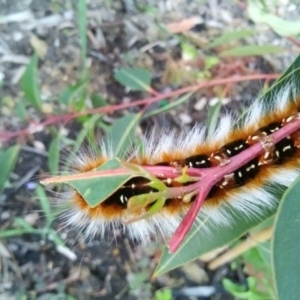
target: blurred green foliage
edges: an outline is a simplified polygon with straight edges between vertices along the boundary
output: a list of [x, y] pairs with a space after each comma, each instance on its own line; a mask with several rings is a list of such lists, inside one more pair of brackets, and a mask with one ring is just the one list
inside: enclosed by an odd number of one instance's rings
[[[265, 294], [257, 289], [257, 279], [249, 276], [247, 280], [248, 287], [238, 285], [227, 279], [222, 280], [226, 290], [239, 299], [259, 300], [274, 296], [271, 281], [270, 258], [275, 274], [275, 284], [279, 299], [298, 299], [300, 294], [297, 278], [299, 277], [298, 250], [299, 221], [297, 216], [299, 180], [284, 194], [276, 216], [275, 233], [270, 251], [264, 251], [269, 249], [270, 245], [266, 243], [263, 248], [257, 247], [243, 255], [243, 260], [252, 265], [261, 268], [267, 276], [269, 286]], [[160, 105], [156, 109], [143, 113], [128, 113], [118, 119], [111, 125], [107, 125], [101, 113], [77, 118], [78, 122], [82, 125], [76, 136], [76, 140], [72, 140], [60, 134], [59, 130], [53, 126], [51, 130], [53, 137], [48, 149], [48, 168], [52, 175], [58, 174], [61, 149], [65, 146], [71, 146], [72, 150], [66, 160], [66, 167], [70, 166], [72, 160], [83, 143], [88, 140], [93, 149], [98, 149], [98, 142], [94, 134], [96, 128], [101, 129], [106, 135], [104, 142], [115, 149], [116, 155], [121, 156], [134, 143], [140, 143], [135, 130], [140, 121], [158, 114], [166, 113], [188, 101], [194, 93], [187, 93], [171, 101], [161, 100]], [[223, 58], [229, 57], [239, 57], [281, 53], [288, 50], [275, 45], [242, 45], [238, 42], [256, 34], [258, 30], [252, 29], [239, 29], [224, 33], [206, 45], [200, 50], [189, 38], [164, 32], [162, 36], [168, 37], [172, 36], [179, 39], [183, 57], [190, 59], [197, 59], [200, 55], [205, 58], [205, 69], [190, 72], [195, 79], [204, 78], [210, 78], [212, 68], [221, 63]], [[109, 105], [109, 100], [93, 91], [89, 91], [90, 76], [86, 61], [87, 55], [87, 4], [85, 0], [78, 0], [77, 5], [78, 34], [81, 53], [81, 67], [79, 79], [75, 84], [68, 86], [57, 95], [57, 103], [59, 110], [80, 112], [86, 109], [86, 100], [90, 98], [93, 108], [99, 108]], [[43, 240], [50, 236], [56, 246], [64, 247], [64, 242], [56, 231], [52, 227], [53, 221], [58, 214], [51, 207], [49, 199], [42, 186], [37, 186], [36, 193], [45, 221], [42, 228], [36, 228], [30, 225], [24, 218], [18, 217], [14, 218], [13, 227], [0, 231], [0, 240], [28, 233], [39, 234]], [[25, 122], [28, 118], [27, 107], [34, 107], [38, 114], [43, 114], [44, 110], [38, 76], [38, 56], [34, 53], [21, 79], [21, 88], [24, 93], [25, 99], [16, 103], [16, 117]], [[299, 21], [288, 21], [278, 18], [264, 1], [250, 0], [247, 8], [250, 18], [257, 23], [265, 23], [279, 35], [288, 36], [298, 36], [300, 31]], [[274, 214], [276, 209], [270, 211], [264, 216], [249, 221], [240, 216], [234, 224], [236, 231], [229, 228], [221, 229], [211, 235], [211, 240], [206, 243], [205, 252], [209, 251], [224, 244], [236, 242], [239, 237]], [[114, 79], [128, 90], [152, 93], [151, 85], [153, 74], [148, 70], [135, 66], [124, 66], [114, 71]], [[191, 239], [191, 243], [186, 243], [176, 255], [171, 256], [165, 251], [156, 271], [157, 275], [170, 270], [198, 257], [203, 252]], [[6, 187], [10, 187], [10, 176], [17, 162], [20, 149], [20, 145], [14, 145], [0, 151], [0, 194]], [[272, 101], [274, 93], [278, 93], [287, 83], [299, 77], [300, 69], [300, 58], [297, 59], [266, 94], [267, 101]], [[220, 113], [221, 101], [210, 108], [208, 114], [208, 134], [213, 133]], [[172, 299], [170, 288], [155, 292], [155, 300], [167, 300]], [[130, 283], [132, 289], [142, 286], [149, 275], [138, 277]], [[140, 6], [140, 10], [154, 16], [158, 10], [153, 6]], [[202, 238], [207, 241], [207, 234], [201, 234], [201, 228], [196, 228], [200, 234], [192, 238], [198, 241]], [[184, 75], [180, 73], [176, 77], [176, 85], [180, 83]], [[59, 12], [62, 8], [55, 2], [53, 10]], [[217, 51], [219, 46], [225, 46], [221, 51]], [[61, 294], [69, 299], [74, 299], [70, 296]], [[111, 1], [106, 1], [106, 5], [111, 5]], [[129, 65], [135, 62], [133, 57]]]

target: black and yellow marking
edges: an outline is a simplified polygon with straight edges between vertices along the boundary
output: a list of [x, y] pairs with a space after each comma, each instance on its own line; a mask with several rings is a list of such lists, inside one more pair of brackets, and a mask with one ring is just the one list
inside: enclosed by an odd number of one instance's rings
[[[271, 161], [261, 165], [261, 161], [266, 154], [261, 157], [255, 158], [243, 166], [232, 173], [227, 175], [224, 179], [214, 186], [209, 193], [208, 198], [215, 196], [219, 192], [242, 186], [256, 177], [265, 164], [273, 164], [275, 165], [283, 163], [292, 157], [299, 147], [297, 146], [300, 142], [295, 140], [291, 135], [285, 138], [273, 146], [271, 152], [267, 154], [271, 157]], [[259, 129], [252, 135], [246, 139], [241, 139], [228, 143], [215, 152], [210, 155], [202, 154], [187, 157], [184, 161], [162, 162], [155, 165], [160, 166], [178, 166], [192, 168], [209, 168], [215, 166], [214, 162], [226, 158], [230, 161], [231, 158], [246, 150], [255, 142], [259, 142], [261, 138], [268, 136], [277, 131], [283, 126], [281, 122], [274, 122]], [[131, 179], [105, 201], [100, 205], [107, 205], [116, 204], [126, 210], [128, 200], [133, 196], [150, 193], [157, 192], [157, 190], [149, 186], [149, 180], [141, 177]], [[169, 178], [162, 179], [167, 187], [183, 186], [191, 183], [181, 184]], [[169, 199], [165, 202], [165, 206], [171, 205], [173, 199]], [[194, 196], [191, 200], [195, 200]]]

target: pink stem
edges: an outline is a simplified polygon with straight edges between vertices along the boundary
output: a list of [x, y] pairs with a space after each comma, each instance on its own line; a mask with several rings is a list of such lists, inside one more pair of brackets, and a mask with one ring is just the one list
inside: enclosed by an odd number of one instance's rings
[[46, 120], [42, 122], [38, 123], [32, 123], [26, 128], [12, 132], [0, 131], [0, 140], [7, 142], [12, 138], [36, 132], [37, 129], [60, 122], [68, 122], [73, 119], [84, 115], [102, 113], [106, 113], [140, 105], [149, 104], [153, 103], [162, 99], [180, 95], [189, 92], [197, 91], [199, 89], [212, 86], [238, 82], [249, 80], [254, 80], [265, 79], [267, 80], [279, 78], [279, 74], [251, 74], [253, 75], [230, 77], [232, 78], [225, 78], [217, 79], [209, 81], [204, 81], [194, 85], [182, 88], [169, 92], [159, 94], [155, 94], [158, 93], [152, 89], [151, 91], [155, 96], [140, 100], [133, 101], [131, 102], [91, 109], [80, 112], [76, 112], [60, 115], [52, 115], [48, 116]]
[[[211, 188], [225, 176], [235, 171], [256, 157], [264, 153], [264, 149], [261, 143], [257, 143], [232, 158], [230, 163], [224, 166], [219, 166], [207, 169], [201, 169], [200, 172], [203, 177], [200, 181], [187, 187], [188, 188], [199, 188], [199, 193], [197, 198], [180, 224], [171, 238], [168, 245], [170, 253], [174, 253], [178, 249], [194, 222], [201, 207]], [[270, 136], [274, 144], [275, 144], [300, 128], [300, 120], [294, 120]]]
[[197, 216], [200, 209], [210, 190], [201, 188], [198, 195], [196, 199], [193, 203], [189, 210], [180, 224], [171, 238], [168, 245], [169, 251], [170, 253], [174, 253], [179, 247], [185, 237], [190, 229], [193, 223]]
[[[129, 170], [120, 168], [118, 169], [113, 169], [98, 171], [85, 172], [81, 173], [77, 173], [69, 175], [65, 175], [52, 177], [39, 181], [45, 185], [55, 183], [66, 183], [73, 180], [78, 180], [82, 179], [83, 180], [87, 179], [98, 178], [117, 175], [128, 175], [133, 174]], [[174, 168], [166, 166], [144, 166], [144, 168], [150, 172], [154, 177], [161, 178], [169, 178], [173, 179], [177, 177], [181, 173]], [[191, 174], [197, 175], [199, 174], [198, 170], [194, 171], [192, 170]]]

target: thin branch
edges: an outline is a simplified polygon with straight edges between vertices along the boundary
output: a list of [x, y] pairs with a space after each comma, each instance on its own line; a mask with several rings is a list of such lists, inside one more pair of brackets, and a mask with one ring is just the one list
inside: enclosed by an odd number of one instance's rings
[[159, 94], [155, 96], [144, 99], [138, 100], [133, 102], [107, 106], [93, 109], [86, 110], [81, 112], [77, 112], [60, 115], [52, 115], [42, 122], [36, 123], [33, 122], [26, 128], [12, 132], [0, 132], [0, 138], [3, 142], [7, 142], [15, 137], [21, 136], [25, 136], [36, 132], [40, 130], [41, 128], [61, 122], [66, 123], [78, 117], [87, 115], [91, 114], [115, 112], [115, 111], [137, 106], [140, 105], [148, 105], [155, 102], [159, 101], [163, 99], [181, 95], [190, 92], [194, 92], [200, 89], [205, 87], [209, 87], [217, 85], [225, 85], [229, 83], [233, 83], [251, 80], [258, 80], [262, 79], [269, 80], [278, 78], [280, 74], [254, 74], [252, 75], [242, 76], [211, 80], [212, 81], [204, 81], [195, 85], [190, 86], [169, 92]]
[[299, 48], [300, 48], [300, 42], [293, 37], [287, 37], [288, 40]]
[[211, 261], [208, 265], [208, 269], [211, 270], [215, 270], [225, 264], [232, 261], [236, 258], [244, 253], [250, 249], [256, 246], [260, 243], [270, 240], [272, 236], [273, 232], [273, 228], [266, 228], [259, 232], [253, 234], [243, 242], [238, 244], [238, 245], [231, 249], [230, 249], [224, 253], [220, 256]]

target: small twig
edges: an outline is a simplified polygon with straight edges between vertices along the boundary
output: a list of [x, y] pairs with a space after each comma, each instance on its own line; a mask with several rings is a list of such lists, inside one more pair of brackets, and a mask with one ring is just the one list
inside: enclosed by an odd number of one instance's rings
[[17, 190], [24, 184], [30, 180], [30, 178], [32, 178], [35, 173], [39, 170], [41, 166], [40, 165], [36, 165], [32, 167], [19, 181], [14, 184], [14, 193]]
[[130, 262], [134, 265], [136, 264], [136, 260], [134, 255], [130, 244], [128, 238], [125, 238], [124, 242], [125, 246], [126, 249], [129, 257]]
[[298, 41], [293, 37], [287, 37], [288, 40], [299, 48], [300, 48], [300, 42]]
[[220, 247], [202, 255], [201, 254], [200, 261], [201, 261], [205, 263], [209, 263], [210, 262], [217, 257], [222, 253], [223, 253], [230, 247], [227, 245]]
[[79, 272], [75, 272], [72, 274], [67, 278], [57, 282], [52, 283], [38, 290], [38, 292], [45, 292], [50, 291], [55, 289], [59, 286], [61, 285], [65, 285], [78, 280], [80, 277], [80, 272], [78, 271]]
[[254, 74], [245, 76], [225, 78], [208, 81], [204, 81], [195, 85], [190, 86], [186, 87], [173, 91], [160, 94], [156, 96], [128, 103], [124, 103], [116, 105], [113, 105], [86, 110], [81, 112], [77, 112], [60, 115], [52, 115], [48, 117], [45, 121], [38, 123], [31, 123], [28, 127], [21, 130], [16, 131], [12, 132], [0, 132], [0, 140], [7, 142], [15, 137], [21, 136], [25, 136], [36, 131], [41, 129], [43, 127], [55, 124], [61, 122], [66, 123], [78, 117], [87, 115], [91, 114], [104, 113], [108, 113], [123, 109], [140, 105], [150, 104], [159, 101], [163, 99], [181, 95], [189, 92], [193, 92], [205, 87], [209, 87], [217, 85], [221, 85], [238, 82], [250, 80], [256, 80], [263, 79], [267, 80], [274, 79], [278, 78], [279, 74]]
[[235, 247], [231, 249], [230, 249], [220, 256], [213, 260], [208, 264], [208, 269], [211, 270], [215, 270], [221, 266], [233, 260], [258, 244], [264, 242], [268, 240], [272, 237], [273, 230], [272, 228], [268, 228], [256, 233], [252, 234], [249, 238]]
[[[39, 182], [45, 185], [55, 183], [53, 184], [69, 182], [73, 180], [87, 179], [98, 178], [117, 175], [133, 175], [129, 170], [120, 168], [121, 169], [113, 169], [100, 171], [96, 171], [85, 173], [80, 173], [68, 175], [51, 177], [45, 179]], [[151, 173], [154, 177], [163, 178], [176, 178], [180, 172], [176, 168], [165, 166], [167, 167], [161, 166], [144, 166], [144, 168]], [[194, 175], [199, 175], [198, 170], [191, 168], [189, 171], [189, 175], [193, 176]], [[139, 176], [141, 175], [136, 175]]]
[[126, 294], [129, 289], [128, 285], [127, 285], [125, 286], [124, 286], [122, 290], [114, 297], [115, 300], [119, 300], [123, 298], [122, 297]]

